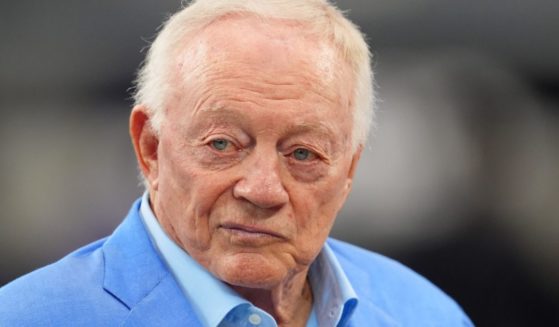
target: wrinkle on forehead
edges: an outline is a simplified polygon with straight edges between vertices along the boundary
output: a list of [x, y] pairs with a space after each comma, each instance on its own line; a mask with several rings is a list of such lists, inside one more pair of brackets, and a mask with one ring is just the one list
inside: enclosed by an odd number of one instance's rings
[[351, 70], [333, 45], [327, 40], [321, 40], [317, 37], [306, 32], [303, 24], [277, 19], [264, 21], [255, 17], [222, 17], [206, 27], [183, 45], [183, 50], [177, 60], [177, 92], [191, 96], [194, 89], [207, 88], [219, 88], [218, 83], [234, 89], [250, 91], [275, 100], [281, 100], [283, 96], [293, 99], [309, 92], [319, 96], [322, 100], [338, 104], [343, 112], [347, 113], [346, 109], [350, 109], [352, 99], [353, 81]]

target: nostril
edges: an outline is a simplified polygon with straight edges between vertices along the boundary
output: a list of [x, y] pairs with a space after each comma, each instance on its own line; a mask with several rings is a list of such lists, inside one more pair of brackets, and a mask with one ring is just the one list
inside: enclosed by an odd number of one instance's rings
[[266, 209], [274, 209], [279, 208], [285, 204], [288, 200], [288, 196], [286, 191], [281, 183], [271, 183], [268, 181], [256, 180], [251, 180], [246, 178], [238, 181], [233, 188], [233, 196], [238, 199], [243, 199], [258, 207]]

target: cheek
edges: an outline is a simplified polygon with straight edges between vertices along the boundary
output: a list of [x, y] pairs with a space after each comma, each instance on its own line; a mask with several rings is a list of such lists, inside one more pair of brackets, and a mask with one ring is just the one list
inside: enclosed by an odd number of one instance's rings
[[325, 216], [331, 216], [331, 220], [333, 220], [343, 204], [345, 200], [348, 190], [347, 185], [348, 181], [347, 172], [349, 168], [349, 165], [344, 163], [343, 165], [339, 165], [335, 170], [329, 172], [328, 176], [325, 176], [321, 182], [309, 187], [308, 191], [315, 201], [311, 202], [315, 205], [310, 209], [312, 210], [321, 217], [326, 218]]
[[209, 217], [212, 209], [217, 200], [228, 187], [223, 182], [225, 178], [218, 178], [218, 174], [207, 173], [197, 167], [195, 162], [187, 151], [181, 151], [169, 143], [163, 143], [159, 154], [160, 164], [159, 182], [156, 199], [158, 203], [157, 209], [157, 215], [164, 227], [185, 250], [193, 255], [199, 252], [207, 250], [211, 246], [212, 233], [213, 229]]
[[297, 226], [298, 246], [307, 255], [315, 255], [321, 248], [331, 229], [337, 214], [344, 202], [347, 193], [346, 188], [347, 178], [343, 177], [338, 177], [335, 179], [330, 179], [326, 182], [304, 187], [299, 185], [300, 192], [293, 194], [292, 198], [295, 214]]

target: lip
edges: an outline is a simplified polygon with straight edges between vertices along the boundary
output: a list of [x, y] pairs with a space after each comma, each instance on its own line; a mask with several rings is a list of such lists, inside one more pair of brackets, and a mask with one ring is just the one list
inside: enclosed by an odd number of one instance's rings
[[275, 231], [265, 228], [258, 226], [247, 225], [235, 223], [222, 223], [219, 227], [231, 233], [242, 235], [248, 237], [270, 237], [280, 239], [286, 239], [286, 237]]

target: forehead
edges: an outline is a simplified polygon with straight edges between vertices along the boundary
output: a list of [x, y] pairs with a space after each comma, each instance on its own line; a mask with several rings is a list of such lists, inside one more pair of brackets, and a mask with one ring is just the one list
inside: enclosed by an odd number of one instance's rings
[[[214, 110], [222, 107], [223, 101], [231, 105], [231, 101], [241, 97], [251, 103], [246, 106], [269, 107], [278, 110], [297, 107], [298, 113], [304, 116], [305, 112], [300, 110], [312, 106], [318, 108], [335, 108], [338, 115], [351, 116], [353, 80], [349, 64], [342, 60], [338, 52], [329, 42], [307, 32], [307, 26], [292, 21], [280, 20], [264, 20], [254, 17], [244, 17], [235, 16], [222, 18], [209, 25], [185, 43], [177, 59], [177, 98], [182, 98], [183, 103], [170, 110], [184, 110], [188, 108], [194, 113], [208, 109]], [[213, 108], [204, 107], [208, 103]]]
[[[285, 20], [277, 20], [263, 21], [253, 17], [227, 17], [215, 22], [207, 27], [203, 33], [202, 37], [211, 52], [207, 54], [217, 59], [226, 57], [248, 63], [263, 69], [285, 68], [299, 64], [308, 64], [311, 69], [316, 67], [312, 67], [316, 57], [322, 57], [330, 60], [330, 65], [335, 63], [334, 49], [324, 41], [317, 38], [306, 31], [305, 25]], [[275, 65], [269, 65], [271, 61]]]
[[[314, 33], [309, 32], [310, 28], [307, 24], [290, 20], [280, 19], [266, 19], [253, 16], [243, 16], [233, 15], [220, 18], [207, 26], [193, 36], [189, 36], [176, 59], [178, 78], [182, 80], [193, 80], [198, 83], [211, 70], [225, 71], [229, 68], [258, 71], [263, 74], [271, 74], [275, 77], [280, 77], [290, 72], [299, 72], [303, 70], [317, 79], [314, 83], [321, 82], [323, 87], [343, 79], [343, 84], [351, 88], [353, 84], [353, 77], [350, 71], [349, 64], [344, 61], [330, 40], [321, 39]], [[342, 89], [338, 83], [336, 90]]]

